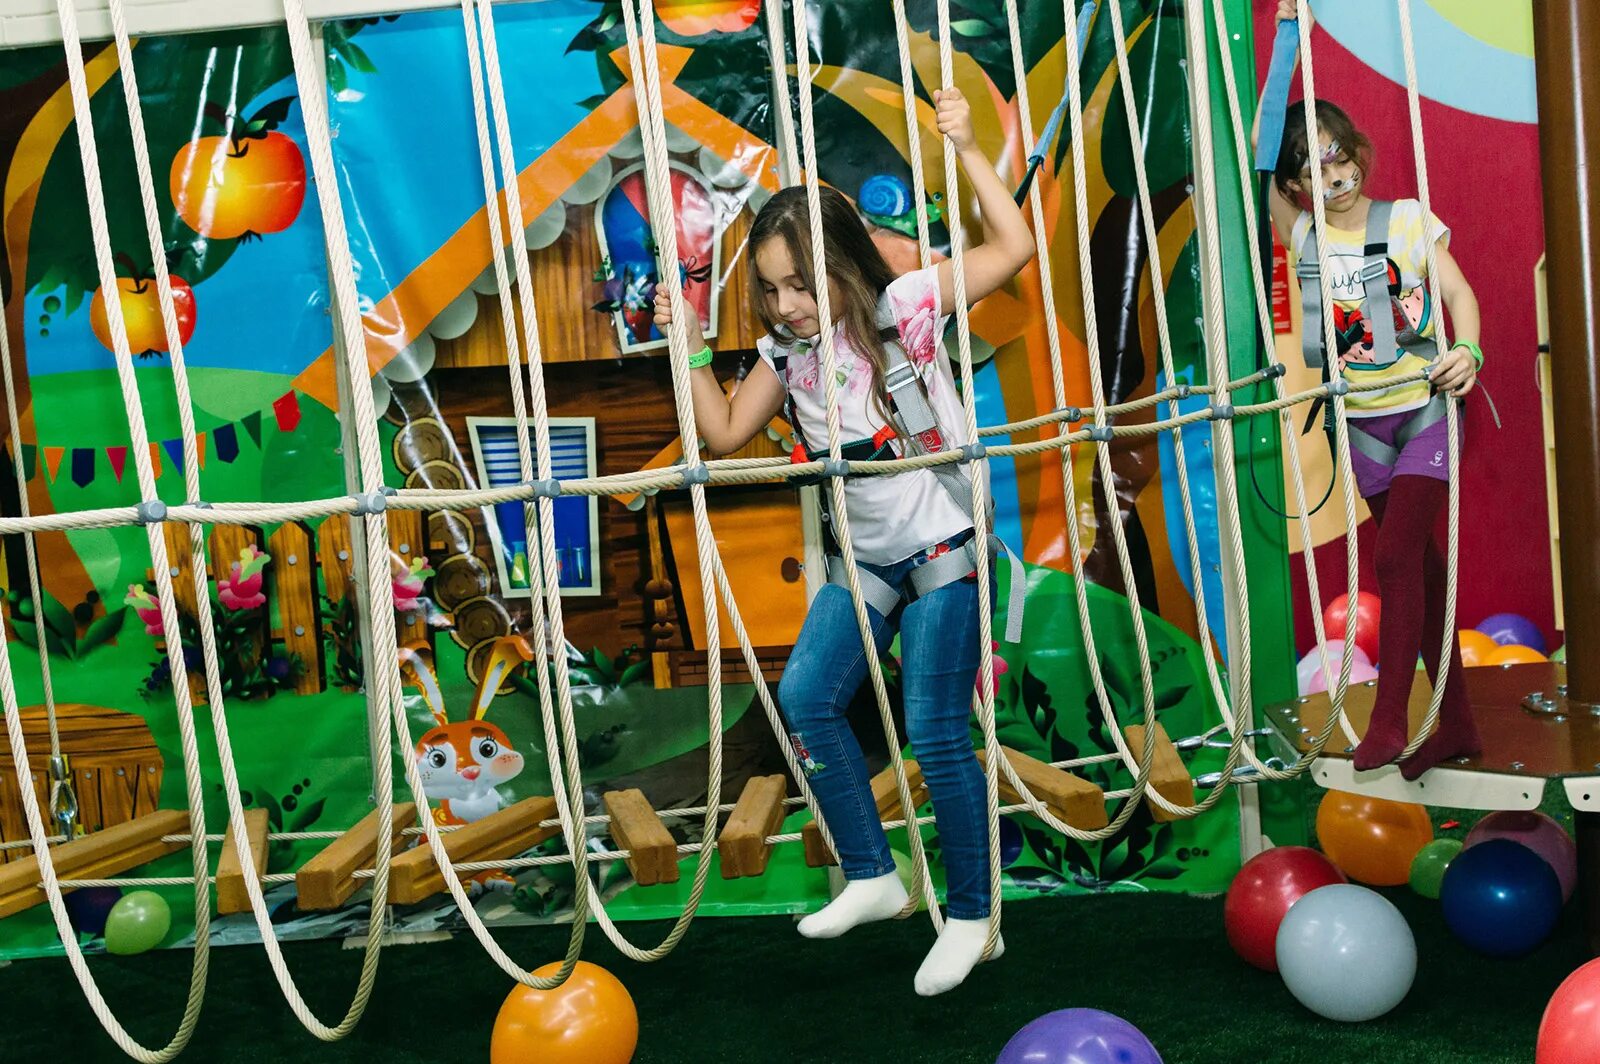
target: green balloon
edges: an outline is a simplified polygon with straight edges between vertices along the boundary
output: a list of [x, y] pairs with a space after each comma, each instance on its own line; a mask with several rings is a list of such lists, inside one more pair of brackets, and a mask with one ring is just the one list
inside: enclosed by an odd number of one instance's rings
[[1447, 838], [1437, 838], [1424, 846], [1413, 859], [1409, 876], [1410, 887], [1419, 895], [1431, 899], [1439, 899], [1443, 878], [1450, 863], [1463, 847], [1462, 840]]
[[107, 950], [112, 954], [129, 955], [142, 953], [160, 944], [169, 932], [171, 925], [171, 911], [164, 897], [152, 891], [140, 890], [126, 894], [115, 903], [107, 918], [104, 934]]

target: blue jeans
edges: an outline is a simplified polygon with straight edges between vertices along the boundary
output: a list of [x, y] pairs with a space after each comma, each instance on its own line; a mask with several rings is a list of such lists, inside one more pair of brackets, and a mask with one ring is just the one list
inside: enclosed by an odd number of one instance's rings
[[[955, 581], [896, 609], [888, 619], [867, 606], [878, 652], [884, 655], [897, 628], [901, 637], [904, 710], [908, 735], [933, 801], [946, 872], [948, 916], [959, 919], [982, 919], [989, 914], [988, 831], [984, 776], [974, 753], [968, 720], [979, 663], [977, 590], [975, 578]], [[845, 878], [852, 880], [894, 874], [895, 864], [870, 791], [869, 778], [861, 749], [846, 720], [846, 710], [866, 676], [866, 658], [848, 589], [829, 583], [814, 598], [779, 686], [779, 697], [795, 748], [833, 837]], [[930, 550], [889, 566], [861, 565], [895, 589], [901, 589], [913, 570], [930, 560]], [[955, 546], [971, 536], [968, 532], [949, 542]]]

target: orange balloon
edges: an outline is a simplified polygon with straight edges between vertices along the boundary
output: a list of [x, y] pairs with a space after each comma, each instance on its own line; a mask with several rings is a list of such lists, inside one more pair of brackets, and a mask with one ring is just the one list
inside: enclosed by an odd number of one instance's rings
[[1548, 660], [1545, 655], [1530, 647], [1518, 644], [1508, 644], [1500, 646], [1484, 660], [1484, 664], [1490, 666], [1544, 662]]
[[1352, 880], [1375, 886], [1397, 886], [1408, 882], [1412, 862], [1417, 854], [1433, 837], [1433, 824], [1424, 806], [1334, 790], [1327, 792], [1319, 806], [1316, 819], [1316, 831], [1323, 853]]
[[1500, 645], [1487, 635], [1475, 629], [1464, 629], [1459, 631], [1458, 638], [1463, 665], [1467, 667], [1481, 666], [1487, 663], [1487, 658], [1500, 649]]
[[[518, 984], [508, 996], [495, 1019], [490, 1048], [491, 1064], [629, 1064], [638, 1043], [638, 1017], [634, 1003], [624, 985], [605, 968], [580, 960], [563, 986], [544, 992]], [[559, 961], [536, 969], [534, 976], [552, 976], [561, 969]]]

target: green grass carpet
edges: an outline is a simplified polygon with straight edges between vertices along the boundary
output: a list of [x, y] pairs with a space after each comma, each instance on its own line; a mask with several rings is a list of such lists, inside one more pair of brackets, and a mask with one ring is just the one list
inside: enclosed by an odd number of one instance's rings
[[[829, 943], [801, 940], [789, 918], [703, 919], [669, 958], [652, 966], [629, 963], [592, 928], [584, 956], [619, 974], [637, 1002], [642, 1029], [637, 1064], [748, 1062], [991, 1062], [1015, 1029], [1050, 1009], [1083, 1005], [1117, 1012], [1145, 1030], [1169, 1064], [1369, 1064], [1529, 1063], [1544, 1003], [1565, 975], [1585, 960], [1573, 912], [1543, 949], [1519, 961], [1490, 961], [1467, 952], [1445, 930], [1437, 906], [1402, 890], [1386, 892], [1406, 913], [1419, 942], [1419, 974], [1409, 999], [1387, 1017], [1356, 1027], [1319, 1020], [1296, 1004], [1276, 976], [1250, 969], [1232, 955], [1222, 934], [1221, 899], [1120, 895], [1017, 903], [1005, 909], [1008, 954], [949, 995], [928, 1001], [914, 995], [910, 980], [932, 933], [924, 920], [871, 926]], [[323, 1045], [304, 1032], [289, 1013], [259, 947], [213, 950], [208, 997], [194, 1041], [181, 1059], [208, 1063], [486, 1061], [492, 1021], [510, 983], [465, 935], [447, 944], [395, 947], [384, 951], [374, 1000], [358, 1030], [344, 1042]], [[0, 1002], [4, 1002], [0, 1060], [114, 1061], [124, 1059], [99, 1028], [63, 960], [38, 960], [0, 968]], [[191, 954], [172, 950], [132, 958], [98, 957], [91, 964], [112, 1003], [146, 1045], [165, 1044], [181, 1012]], [[289, 961], [322, 1019], [338, 1020], [353, 988], [360, 955], [330, 942], [287, 946]], [[564, 928], [518, 928], [503, 933], [513, 955], [531, 963], [557, 959], [566, 944]], [[666, 932], [665, 924], [625, 924], [634, 941], [653, 946]]]

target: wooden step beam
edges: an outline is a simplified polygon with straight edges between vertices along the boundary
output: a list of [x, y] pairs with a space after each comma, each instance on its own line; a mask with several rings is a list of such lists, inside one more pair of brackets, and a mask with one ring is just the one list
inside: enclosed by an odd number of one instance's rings
[[[230, 821], [223, 843], [215, 878], [218, 915], [226, 915], [247, 912], [251, 909], [243, 868], [236, 850], [233, 826]], [[244, 810], [245, 826], [254, 868], [254, 877], [258, 880], [265, 874], [267, 861], [269, 823], [267, 809], [255, 808]]]
[[721, 873], [724, 879], [759, 876], [767, 869], [773, 847], [766, 840], [777, 832], [783, 821], [788, 781], [786, 776], [780, 774], [749, 778], [718, 839]]
[[[870, 782], [873, 800], [881, 821], [887, 822], [901, 819], [897, 782], [891, 765], [876, 774]], [[801, 827], [806, 864], [810, 867], [827, 867], [837, 863], [835, 857], [823, 842], [819, 828], [814, 820]], [[903, 759], [902, 764], [915, 810], [928, 802], [929, 796], [920, 765], [913, 759]]]
[[[189, 846], [188, 842], [162, 842], [162, 836], [189, 833], [190, 816], [186, 810], [160, 810], [50, 848], [57, 877], [64, 879], [100, 879], [109, 878]], [[45, 902], [47, 895], [40, 884], [37, 854], [31, 854], [0, 867], [0, 919]]]
[[610, 834], [619, 849], [629, 850], [630, 855], [626, 860], [635, 881], [640, 886], [676, 883], [679, 879], [679, 867], [675, 840], [640, 789], [605, 792], [602, 799], [610, 816]]
[[[1100, 787], [1069, 772], [1007, 747], [1001, 747], [1003, 754], [1021, 782], [1057, 819], [1081, 830], [1094, 830], [1105, 826], [1109, 821], [1103, 792]], [[1017, 804], [1023, 800], [1002, 773], [999, 777], [999, 794], [1003, 804]], [[978, 752], [980, 765], [985, 764], [984, 750]]]
[[[1155, 746], [1149, 783], [1150, 788], [1175, 805], [1186, 806], [1194, 804], [1195, 796], [1193, 781], [1179, 753], [1162, 726], [1158, 723], [1152, 726]], [[1130, 725], [1124, 729], [1124, 736], [1136, 761], [1142, 760], [1144, 747], [1144, 726]], [[1153, 802], [1148, 802], [1153, 819], [1158, 822], [1169, 822], [1178, 818], [1161, 809]]]
[[[542, 842], [560, 833], [559, 825], [541, 826], [542, 822], [557, 816], [554, 798], [540, 796], [525, 799], [486, 817], [442, 836], [445, 852], [454, 864], [508, 859], [518, 856]], [[423, 843], [396, 856], [391, 867], [389, 899], [392, 904], [413, 904], [446, 890], [445, 882], [428, 846]]]
[[[338, 909], [370, 879], [355, 878], [354, 872], [374, 867], [378, 843], [379, 811], [375, 809], [350, 829], [305, 863], [296, 874], [297, 908], [303, 911], [324, 911]], [[393, 806], [391, 846], [397, 847], [406, 828], [415, 825], [416, 805], [408, 802]]]

